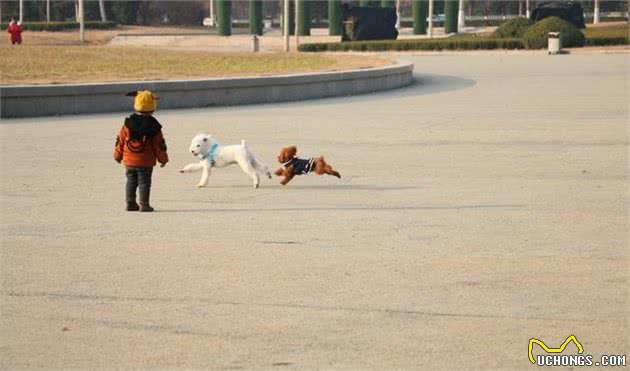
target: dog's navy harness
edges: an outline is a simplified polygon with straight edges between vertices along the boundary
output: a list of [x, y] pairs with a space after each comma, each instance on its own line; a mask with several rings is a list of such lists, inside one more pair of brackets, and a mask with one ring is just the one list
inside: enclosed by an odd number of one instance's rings
[[288, 168], [289, 166], [293, 166], [293, 171], [295, 175], [305, 175], [309, 173], [313, 170], [315, 157], [307, 159], [301, 159], [294, 156], [292, 159], [282, 164], [284, 168]]
[[204, 160], [208, 160], [211, 166], [211, 167], [215, 166], [216, 160], [215, 162], [215, 157], [216, 151], [218, 147], [218, 143], [213, 143], [210, 149], [206, 155], [201, 156], [201, 159]]

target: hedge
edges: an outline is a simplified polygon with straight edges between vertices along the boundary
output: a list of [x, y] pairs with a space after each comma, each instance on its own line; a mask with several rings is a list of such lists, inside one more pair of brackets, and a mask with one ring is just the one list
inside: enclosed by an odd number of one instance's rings
[[[79, 23], [75, 22], [26, 22], [22, 24], [23, 30], [36, 31], [59, 31], [71, 29], [79, 29]], [[86, 29], [109, 29], [117, 27], [117, 22], [86, 21], [84, 25]], [[6, 30], [8, 27], [8, 23], [2, 23], [0, 26], [1, 30]]]
[[586, 37], [585, 46], [603, 46], [626, 45], [630, 45], [630, 36], [619, 36], [617, 37], [602, 37], [590, 38]]
[[546, 48], [548, 44], [548, 32], [560, 32], [561, 42], [562, 47], [580, 47], [585, 45], [585, 37], [583, 33], [570, 23], [557, 17], [547, 17], [530, 27], [524, 34], [522, 39], [523, 43], [527, 49], [537, 49]]
[[374, 41], [364, 41], [333, 43], [313, 43], [301, 44], [298, 51], [309, 52], [332, 51], [395, 51], [418, 50], [478, 50], [501, 49], [524, 49], [523, 43], [517, 39], [507, 39], [476, 37], [451, 37], [453, 38], [431, 39], [382, 40]]

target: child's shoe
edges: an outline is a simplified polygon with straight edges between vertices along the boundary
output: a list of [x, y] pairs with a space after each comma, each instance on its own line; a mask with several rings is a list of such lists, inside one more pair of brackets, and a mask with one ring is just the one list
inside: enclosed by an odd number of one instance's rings
[[153, 212], [154, 210], [154, 208], [150, 206], [148, 202], [146, 203], [141, 202], [140, 205], [139, 211], [142, 212]]
[[140, 206], [134, 201], [135, 202], [128, 202], [127, 205], [126, 210], [129, 211], [138, 211], [140, 210]]

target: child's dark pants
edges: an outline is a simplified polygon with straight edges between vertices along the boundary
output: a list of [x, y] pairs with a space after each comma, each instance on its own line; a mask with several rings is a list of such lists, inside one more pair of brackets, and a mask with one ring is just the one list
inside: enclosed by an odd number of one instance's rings
[[149, 203], [151, 182], [153, 167], [126, 167], [127, 184], [126, 185], [126, 199], [127, 203], [136, 203], [136, 188], [138, 189], [139, 197], [141, 203], [147, 204]]

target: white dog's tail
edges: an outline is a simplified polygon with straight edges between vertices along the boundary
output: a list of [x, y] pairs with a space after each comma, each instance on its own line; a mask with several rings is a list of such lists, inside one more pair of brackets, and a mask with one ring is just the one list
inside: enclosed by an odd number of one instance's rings
[[242, 139], [241, 141], [241, 145], [244, 147], [248, 147], [247, 146], [244, 139]]

